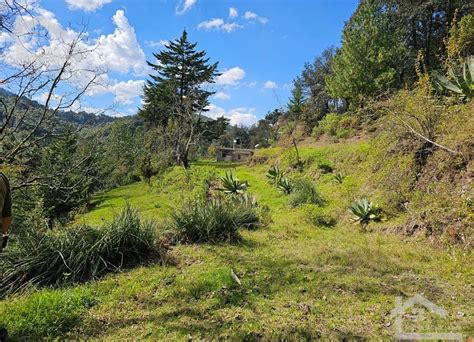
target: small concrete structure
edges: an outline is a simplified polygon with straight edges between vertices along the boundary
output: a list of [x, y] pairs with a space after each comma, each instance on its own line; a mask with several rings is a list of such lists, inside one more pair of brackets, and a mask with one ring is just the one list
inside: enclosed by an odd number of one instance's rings
[[248, 160], [254, 153], [254, 151], [250, 149], [235, 148], [217, 147], [216, 156], [216, 160], [218, 161], [239, 162], [243, 162]]

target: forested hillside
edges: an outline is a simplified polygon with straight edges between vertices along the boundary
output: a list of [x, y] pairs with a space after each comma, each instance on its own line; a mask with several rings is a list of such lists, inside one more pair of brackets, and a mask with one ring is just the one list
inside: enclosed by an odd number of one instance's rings
[[[460, 339], [472, 339], [474, 216], [474, 7], [470, 0], [436, 1], [361, 0], [344, 26], [340, 45], [328, 47], [302, 66], [291, 85], [291, 98], [250, 126], [232, 125], [230, 116], [214, 117], [212, 101], [223, 72], [218, 62], [185, 29], [176, 40], [161, 42], [149, 62], [138, 114], [119, 118], [72, 111], [83, 97], [100, 92], [104, 73], [80, 64], [89, 52], [82, 33], [59, 44], [66, 55], [46, 61], [37, 53], [30, 64], [7, 66], [0, 73], [0, 169], [10, 180], [13, 199], [13, 224], [7, 233], [8, 243], [0, 254], [0, 326], [5, 326], [12, 340], [70, 339], [75, 340], [321, 340], [348, 341], [401, 339], [392, 309], [400, 299], [425, 298], [446, 310], [446, 315], [416, 307], [403, 313], [407, 331], [462, 334]], [[0, 14], [0, 33], [15, 35], [16, 18], [35, 20], [35, 15], [13, 0]], [[216, 162], [216, 152], [220, 147], [253, 149], [247, 162]]]

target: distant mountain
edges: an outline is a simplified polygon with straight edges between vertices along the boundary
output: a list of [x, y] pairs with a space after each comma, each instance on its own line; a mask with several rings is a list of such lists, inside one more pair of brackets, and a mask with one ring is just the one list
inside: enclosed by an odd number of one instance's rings
[[79, 112], [70, 111], [66, 112], [62, 112], [58, 113], [58, 119], [61, 121], [74, 124], [81, 125], [85, 125], [96, 126], [104, 124], [110, 123], [116, 120], [116, 118], [103, 114], [97, 114], [90, 113], [83, 111]]
[[[84, 125], [92, 127], [99, 126], [105, 124], [110, 123], [116, 120], [116, 118], [103, 114], [95, 115], [97, 114], [90, 113], [83, 111], [79, 112], [69, 111], [61, 111], [57, 114], [57, 118], [61, 123], [77, 125]], [[23, 98], [22, 100], [23, 102], [22, 107], [26, 106], [30, 106], [39, 110], [43, 110], [44, 106], [36, 101], [28, 98]], [[17, 96], [6, 89], [0, 88], [0, 98], [4, 99], [8, 103], [10, 99]], [[0, 120], [4, 117], [3, 108], [0, 107]]]

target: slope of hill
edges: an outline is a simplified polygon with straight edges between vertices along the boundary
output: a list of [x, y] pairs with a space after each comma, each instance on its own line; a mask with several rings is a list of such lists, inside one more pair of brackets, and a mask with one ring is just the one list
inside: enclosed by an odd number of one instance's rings
[[[79, 112], [69, 111], [60, 111], [57, 116], [59, 123], [78, 125], [97, 126], [113, 122], [116, 118], [106, 115], [102, 114], [96, 115], [92, 113], [88, 113], [84, 111]], [[42, 110], [45, 107], [36, 101], [26, 98], [22, 99], [24, 106], [30, 106], [38, 111]], [[0, 87], [0, 99], [4, 100], [7, 104], [16, 95]], [[4, 114], [3, 111], [3, 107], [0, 107], [0, 120], [2, 120]]]
[[[254, 231], [242, 231], [243, 242], [233, 245], [223, 244], [177, 245], [170, 251], [174, 262], [167, 266], [152, 265], [110, 276], [96, 282], [71, 288], [49, 289], [13, 296], [0, 303], [0, 321], [10, 329], [13, 339], [30, 339], [55, 338], [105, 340], [344, 340], [388, 340], [394, 337], [393, 320], [390, 315], [397, 296], [408, 297], [419, 294], [447, 310], [449, 314], [445, 319], [426, 312], [423, 321], [417, 321], [416, 329], [427, 331], [435, 324], [437, 331], [456, 331], [468, 336], [474, 334], [471, 318], [473, 314], [472, 270], [469, 253], [459, 248], [445, 249], [428, 245], [425, 240], [414, 238], [402, 240], [399, 235], [388, 233], [386, 228], [397, 224], [397, 217], [385, 222], [370, 224], [368, 233], [362, 232], [350, 222], [347, 207], [351, 197], [365, 188], [362, 173], [356, 169], [370, 158], [370, 143], [360, 140], [320, 147], [302, 147], [300, 152], [306, 163], [302, 174], [289, 170], [295, 156], [293, 149], [269, 149], [259, 151], [258, 162], [252, 165], [222, 164], [209, 161], [195, 162], [189, 172], [177, 166], [155, 181], [151, 188], [143, 183], [137, 183], [97, 195], [94, 200], [95, 208], [77, 219], [81, 222], [98, 223], [109, 218], [127, 201], [141, 212], [142, 216], [163, 222], [179, 205], [202, 187], [205, 175], [233, 170], [241, 180], [247, 180], [250, 185], [249, 191], [270, 211], [271, 223]], [[266, 175], [268, 168], [277, 161], [292, 177], [305, 176], [317, 180], [317, 186], [327, 205], [320, 208], [309, 205], [294, 208], [289, 205], [289, 199], [268, 182]], [[334, 225], [323, 225], [315, 218], [320, 213], [334, 218]], [[343, 168], [346, 173], [342, 183], [335, 182], [333, 175]], [[242, 284], [238, 285], [231, 276], [231, 269], [240, 279]], [[408, 319], [407, 326], [414, 327], [414, 322]]]

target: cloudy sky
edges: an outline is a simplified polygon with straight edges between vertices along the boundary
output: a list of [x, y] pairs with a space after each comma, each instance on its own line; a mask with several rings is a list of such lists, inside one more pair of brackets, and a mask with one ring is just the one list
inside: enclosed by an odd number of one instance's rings
[[[339, 44], [343, 25], [358, 4], [356, 0], [122, 0], [36, 0], [34, 9], [42, 29], [48, 31], [50, 37], [70, 37], [86, 26], [87, 36], [83, 41], [84, 46], [93, 48], [100, 53], [100, 58], [81, 61], [85, 65], [104, 68], [108, 72], [103, 76], [106, 86], [91, 90], [80, 104], [90, 110], [106, 108], [115, 103], [115, 115], [134, 115], [140, 107], [142, 87], [149, 72], [146, 61], [153, 61], [153, 53], [161, 50], [167, 41], [176, 39], [185, 28], [191, 41], [197, 41], [199, 49], [205, 49], [212, 62], [218, 61], [221, 74], [212, 88], [217, 92], [211, 99], [209, 115], [215, 117], [224, 115], [230, 118], [233, 124], [249, 125], [261, 118], [270, 110], [285, 105], [290, 94], [292, 81], [301, 71], [305, 62], [310, 61], [326, 47]], [[24, 42], [10, 42], [10, 47], [3, 55], [4, 61], [12, 64], [25, 57]], [[54, 44], [43, 41], [42, 46], [54, 50]], [[26, 26], [24, 21], [15, 28], [20, 31]], [[7, 39], [0, 35], [0, 41]]]

